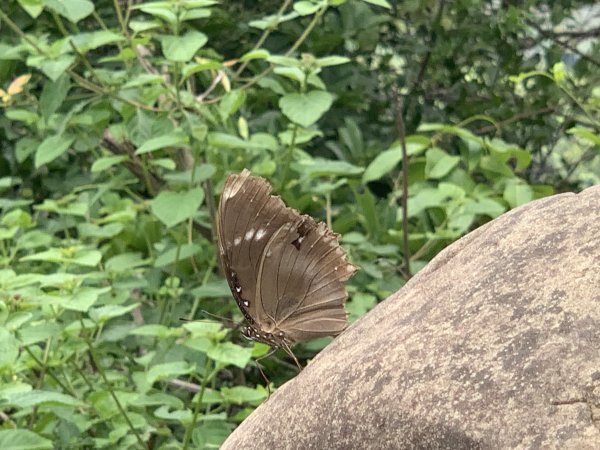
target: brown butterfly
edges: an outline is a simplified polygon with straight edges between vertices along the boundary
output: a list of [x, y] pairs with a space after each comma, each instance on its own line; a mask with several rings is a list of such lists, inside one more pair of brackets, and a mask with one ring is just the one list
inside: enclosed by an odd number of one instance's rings
[[226, 181], [220, 200], [217, 224], [219, 250], [223, 269], [232, 293], [248, 325], [242, 332], [247, 338], [264, 343], [276, 348], [282, 348], [293, 357], [291, 347], [297, 343], [325, 336], [336, 336], [347, 327], [347, 316], [344, 306], [348, 296], [343, 283], [358, 269], [346, 260], [346, 252], [338, 243], [339, 236], [329, 230], [324, 223], [316, 223], [311, 217], [286, 206], [280, 197], [270, 195], [272, 187], [264, 178], [252, 176], [246, 168], [239, 174], [230, 175]]

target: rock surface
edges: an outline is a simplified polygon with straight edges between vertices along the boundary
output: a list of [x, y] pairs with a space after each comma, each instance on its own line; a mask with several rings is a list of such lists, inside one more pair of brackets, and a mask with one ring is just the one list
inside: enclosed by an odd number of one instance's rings
[[283, 386], [238, 427], [223, 446], [223, 450], [334, 449], [600, 449], [600, 187], [594, 187], [577, 194], [563, 194], [535, 201], [509, 212], [474, 231], [443, 251], [405, 286], [340, 335], [294, 379]]

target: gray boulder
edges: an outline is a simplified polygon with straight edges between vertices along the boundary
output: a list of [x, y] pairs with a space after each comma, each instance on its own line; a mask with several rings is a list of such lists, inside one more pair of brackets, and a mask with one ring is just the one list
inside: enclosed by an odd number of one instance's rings
[[563, 194], [535, 201], [507, 213], [476, 230], [444, 250], [396, 294], [385, 300], [331, 343], [296, 378], [285, 384], [236, 429], [223, 446], [224, 450], [321, 449], [600, 449], [600, 186], [575, 194]]

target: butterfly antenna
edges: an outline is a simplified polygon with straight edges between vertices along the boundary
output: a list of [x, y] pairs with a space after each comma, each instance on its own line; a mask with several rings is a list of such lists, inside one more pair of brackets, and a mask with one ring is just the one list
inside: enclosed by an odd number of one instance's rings
[[[243, 321], [239, 322], [233, 321], [233, 320], [226, 317], [217, 315], [209, 312], [205, 310], [200, 310], [200, 313], [206, 316], [209, 316], [218, 320], [221, 321], [229, 322], [229, 324], [231, 324], [230, 328], [236, 329], [240, 327], [243, 323]], [[184, 318], [180, 318], [181, 321], [188, 322], [201, 321], [203, 320], [193, 320]]]

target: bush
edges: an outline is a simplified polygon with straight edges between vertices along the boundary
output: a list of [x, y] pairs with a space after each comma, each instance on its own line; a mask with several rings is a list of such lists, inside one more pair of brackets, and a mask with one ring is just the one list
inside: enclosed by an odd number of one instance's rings
[[[566, 29], [570, 17], [586, 9], [586, 2], [559, 1], [550, 9], [543, 5], [502, 6], [482, 1], [389, 3], [384, 0], [343, 0], [264, 2], [167, 1], [9, 0], [0, 8], [0, 131], [1, 135], [0, 304], [0, 440], [6, 447], [35, 448], [98, 447], [215, 448], [268, 394], [253, 358], [268, 353], [266, 345], [244, 342], [230, 322], [242, 319], [220, 274], [214, 244], [215, 205], [226, 175], [246, 168], [269, 179], [288, 204], [326, 222], [340, 234], [353, 262], [363, 269], [349, 283], [351, 320], [356, 320], [401, 285], [448, 244], [504, 211], [558, 191], [577, 190], [599, 181], [599, 106], [597, 33]], [[262, 362], [275, 387], [297, 372], [283, 353]], [[328, 342], [322, 339], [295, 348], [299, 357], [307, 361]]]

